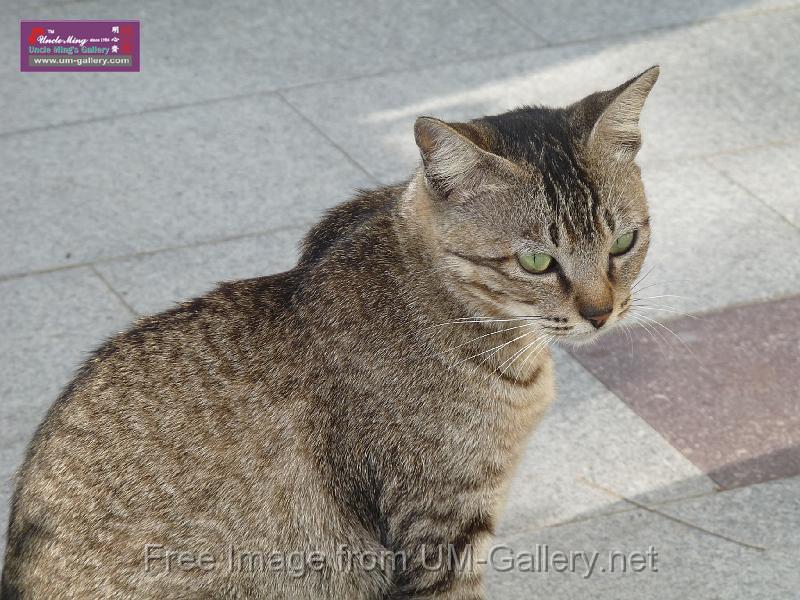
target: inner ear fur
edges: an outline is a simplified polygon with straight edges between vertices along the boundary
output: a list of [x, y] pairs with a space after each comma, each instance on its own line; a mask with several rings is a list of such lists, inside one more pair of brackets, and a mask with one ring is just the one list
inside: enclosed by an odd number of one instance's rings
[[584, 142], [590, 154], [600, 154], [610, 156], [618, 160], [633, 160], [641, 146], [641, 133], [639, 127], [639, 120], [645, 101], [658, 78], [660, 71], [659, 66], [654, 66], [614, 89], [593, 94], [569, 107], [574, 125], [584, 131]]
[[422, 158], [426, 178], [435, 189], [446, 196], [459, 189], [473, 189], [478, 186], [493, 174], [502, 173], [512, 174], [518, 170], [513, 163], [489, 151], [491, 143], [489, 133], [479, 125], [472, 123], [448, 123], [432, 117], [419, 117], [416, 121], [414, 129], [416, 142]]

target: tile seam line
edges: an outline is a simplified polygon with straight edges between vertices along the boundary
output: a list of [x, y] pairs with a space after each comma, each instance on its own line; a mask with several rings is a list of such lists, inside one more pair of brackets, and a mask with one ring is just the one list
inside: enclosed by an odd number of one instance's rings
[[515, 15], [499, 2], [501, 0], [490, 0], [490, 3], [502, 14], [513, 23], [518, 25], [530, 34], [531, 34], [536, 38], [543, 42], [543, 47], [548, 47], [552, 46], [554, 42], [537, 31], [525, 20], [515, 18]]
[[267, 96], [276, 95], [276, 90], [265, 90], [227, 96], [201, 99], [196, 101], [150, 107], [138, 111], [126, 112], [57, 123], [8, 131], [0, 132], [0, 139], [10, 138], [30, 134], [97, 123], [102, 123], [154, 114], [163, 113], [195, 107], [211, 105], [228, 101], [235, 101]]
[[549, 46], [536, 45], [501, 53], [478, 56], [460, 60], [444, 61], [426, 66], [414, 65], [396, 69], [386, 69], [373, 72], [331, 78], [265, 89], [174, 104], [155, 106], [138, 111], [134, 111], [64, 122], [0, 132], [0, 139], [31, 133], [112, 120], [180, 109], [239, 100], [244, 100], [265, 96], [283, 94], [296, 90], [332, 84], [345, 83], [390, 75], [423, 72], [439, 68], [462, 65], [538, 51]]
[[353, 166], [365, 175], [375, 185], [379, 186], [383, 185], [369, 170], [355, 159], [336, 142], [311, 119], [290, 101], [279, 90], [274, 93], [283, 103], [314, 131], [330, 144]]
[[[567, 47], [571, 45], [586, 44], [619, 38], [635, 37], [654, 32], [668, 31], [713, 23], [726, 23], [747, 20], [754, 17], [785, 13], [800, 10], [800, 4], [793, 4], [769, 8], [755, 9], [738, 13], [725, 14], [674, 23], [671, 23], [616, 33], [599, 35], [560, 41], [554, 41], [543, 47], [536, 49]], [[542, 34], [536, 33], [541, 38]]]
[[[761, 298], [740, 301], [720, 306], [715, 306], [704, 308], [684, 314], [671, 314], [659, 320], [663, 323], [669, 323], [681, 319], [692, 318], [702, 320], [706, 317], [720, 314], [729, 310], [755, 306], [767, 303], [784, 301], [792, 299], [800, 295], [797, 290], [788, 292], [778, 292], [777, 294]], [[635, 327], [637, 327], [636, 323], [629, 323]]]
[[102, 257], [92, 260], [78, 263], [34, 270], [28, 272], [0, 275], [0, 283], [40, 275], [44, 275], [52, 273], [101, 265], [136, 258], [152, 256], [166, 252], [185, 250], [210, 246], [243, 240], [256, 238], [267, 235], [289, 231], [306, 231], [311, 226], [311, 222], [298, 225], [286, 225], [248, 233], [240, 234], [198, 242], [164, 247], [121, 255]]
[[628, 513], [637, 510], [635, 506], [625, 505], [613, 510], [589, 512], [561, 520], [556, 520], [531, 527], [516, 527], [502, 528], [494, 535], [497, 537], [525, 535], [539, 532], [548, 529], [553, 529], [568, 525], [587, 522], [597, 519]]
[[704, 163], [734, 186], [741, 190], [747, 195], [779, 218], [793, 229], [800, 232], [800, 225], [794, 223], [782, 213], [747, 186], [734, 179], [725, 171], [718, 167], [708, 158], [703, 158]]
[[[613, 510], [599, 510], [595, 512], [589, 512], [559, 521], [554, 521], [531, 527], [512, 527], [500, 530], [496, 536], [514, 536], [535, 533], [545, 529], [558, 528], [567, 525], [591, 521], [597, 519], [632, 512], [639, 509], [631, 503]], [[650, 507], [662, 507], [681, 502], [704, 498], [729, 491], [725, 490], [714, 489], [709, 491], [676, 496], [666, 500], [650, 503]], [[579, 478], [576, 478], [579, 484], [588, 487], [592, 488]]]
[[[704, 477], [716, 488], [711, 493], [718, 491], [720, 485], [691, 460], [647, 420], [638, 413], [628, 404], [602, 380], [571, 352], [567, 350], [568, 356], [590, 377], [596, 382], [622, 406], [627, 411], [645, 427], [659, 439], [669, 448], [699, 472], [700, 476]], [[604, 489], [601, 485], [593, 482], [582, 476], [578, 476], [577, 480], [596, 489]], [[627, 501], [628, 499], [621, 495], [617, 494], [619, 498]]]
[[[744, 20], [750, 17], [800, 10], [800, 4], [745, 13], [733, 14], [659, 26], [633, 31], [551, 43], [541, 44], [502, 53], [482, 55], [462, 60], [443, 61], [432, 65], [412, 65], [397, 69], [387, 69], [370, 73], [327, 79], [236, 94], [171, 105], [157, 106], [143, 110], [40, 126], [0, 132], [0, 139], [31, 133], [111, 120], [228, 101], [246, 99], [269, 95], [283, 94], [291, 91], [313, 87], [381, 77], [388, 75], [400, 75], [415, 72], [427, 72], [439, 68], [463, 65], [542, 51], [550, 49], [584, 45], [607, 40], [635, 38], [651, 32], [666, 31], [715, 22], [723, 23]], [[540, 34], [536, 34], [540, 39], [544, 39]], [[76, 0], [80, 3], [84, 0]]]
[[[638, 413], [603, 381], [570, 350], [565, 350], [570, 358], [591, 377], [638, 419], [642, 423], [686, 461], [695, 468], [712, 483], [715, 489], [709, 492], [687, 496], [687, 500], [693, 496], [700, 497], [717, 493], [722, 493], [728, 490], [687, 456], [678, 448], [661, 432], [645, 418]], [[699, 317], [711, 314], [718, 314], [733, 309], [749, 307], [767, 303], [784, 301], [799, 296], [796, 292], [772, 298], [734, 304], [718, 308], [714, 308], [694, 314]], [[605, 489], [601, 485], [579, 476], [579, 479], [585, 480], [587, 485], [592, 485], [599, 489]], [[657, 502], [650, 505], [654, 507], [670, 504], [673, 500], [669, 499], [662, 502]], [[635, 501], [614, 492], [620, 498], [635, 504]], [[686, 317], [676, 316], [663, 320], [668, 321]], [[682, 499], [677, 497], [674, 501], [679, 501]]]
[[61, 8], [84, 4], [94, 0], [66, 0], [62, 2], [49, 2], [31, 7], [32, 8], [43, 8], [47, 9], [52, 8]]
[[[308, 231], [315, 221], [309, 221], [296, 225], [289, 225], [229, 236], [180, 245], [168, 246], [126, 254], [103, 257], [88, 261], [73, 264], [50, 267], [24, 272], [12, 273], [0, 275], [0, 283], [35, 276], [117, 262], [129, 259], [151, 256], [167, 252], [198, 248], [259, 237], [266, 235], [288, 231]], [[700, 318], [733, 309], [743, 308], [771, 302], [777, 302], [789, 300], [800, 295], [796, 292], [784, 292], [769, 297], [743, 301], [717, 307], [710, 307], [690, 313], [693, 316]], [[662, 321], [666, 323], [679, 319], [688, 317], [680, 315], [665, 317]], [[569, 355], [583, 366], [567, 349]]]
[[642, 503], [627, 497], [605, 486], [599, 484], [585, 477], [580, 478], [588, 485], [611, 496], [628, 503], [638, 508], [667, 519], [674, 522], [703, 533], [740, 546], [746, 548], [760, 552], [765, 552], [767, 548], [748, 543], [719, 533], [685, 520], [661, 511], [651, 506]]
[[[553, 47], [560, 47], [622, 37], [639, 35], [653, 31], [667, 30], [714, 22], [725, 22], [741, 20], [745, 20], [754, 16], [758, 16], [788, 12], [800, 9], [800, 5], [796, 2], [780, 6], [759, 8], [726, 14], [720, 14], [713, 16], [672, 23], [628, 31], [561, 41], [551, 41], [542, 34], [531, 28], [526, 21], [525, 29], [546, 44], [518, 51], [513, 51], [507, 54], [511, 54]], [[67, 0], [63, 2], [45, 3], [31, 8], [37, 9], [60, 8], [68, 6], [85, 4], [93, 0]], [[514, 15], [506, 10], [497, 0], [490, 0], [492, 5], [507, 17], [515, 21]], [[384, 73], [399, 73], [414, 70], [413, 67], [394, 70], [389, 70]], [[449, 64], [460, 64], [468, 61], [446, 61], [436, 66], [442, 66]], [[298, 84], [297, 88], [315, 84], [317, 83]], [[16, 14], [12, 17], [17, 21], [22, 19]], [[338, 81], [334, 79], [321, 81], [316, 83]], [[365, 77], [376, 75], [372, 74]], [[495, 55], [502, 56], [506, 54]]]
[[97, 269], [95, 265], [90, 265], [89, 268], [91, 271], [117, 300], [130, 314], [135, 320], [141, 316], [124, 298], [119, 291], [115, 289], [102, 273]]
[[667, 156], [662, 158], [656, 157], [647, 157], [646, 161], [638, 161], [636, 162], [647, 171], [650, 166], [657, 167], [670, 164], [689, 163], [692, 161], [709, 160], [733, 156], [766, 149], [793, 146], [800, 144], [800, 138], [796, 137], [776, 138], [755, 144], [740, 146], [729, 149], [706, 152], [691, 152], [677, 156]]

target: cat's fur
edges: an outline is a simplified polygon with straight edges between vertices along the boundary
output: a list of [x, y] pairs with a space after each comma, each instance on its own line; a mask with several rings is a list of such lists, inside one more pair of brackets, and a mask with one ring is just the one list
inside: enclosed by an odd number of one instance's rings
[[[440, 547], [454, 556], [479, 558], [488, 548], [512, 473], [528, 437], [554, 395], [553, 369], [546, 345], [553, 338], [587, 339], [595, 335], [588, 316], [610, 308], [609, 325], [621, 317], [646, 251], [649, 234], [646, 201], [634, 156], [639, 146], [638, 115], [659, 71], [654, 67], [612, 91], [595, 94], [565, 109], [530, 107], [462, 124], [419, 118], [414, 130], [424, 163], [407, 184], [365, 192], [332, 210], [306, 237], [298, 266], [282, 274], [223, 284], [210, 293], [157, 316], [145, 318], [101, 347], [80, 370], [37, 431], [19, 475], [13, 502], [1, 598], [346, 598], [482, 598], [480, 566], [425, 568]], [[301, 552], [317, 568], [273, 569], [240, 559], [242, 552]], [[535, 276], [521, 269], [514, 255], [525, 250], [546, 251], [556, 257], [557, 269]], [[621, 231], [637, 229], [636, 247], [623, 257], [609, 258], [609, 245]], [[203, 565], [185, 569], [165, 552], [184, 552]], [[382, 558], [375, 569], [351, 557], [359, 553]], [[231, 570], [226, 560], [232, 548], [241, 568]]]

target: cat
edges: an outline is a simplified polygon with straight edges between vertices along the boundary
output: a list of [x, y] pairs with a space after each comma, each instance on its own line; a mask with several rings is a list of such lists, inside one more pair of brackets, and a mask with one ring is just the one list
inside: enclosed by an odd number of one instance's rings
[[651, 237], [647, 205], [636, 154], [640, 146], [639, 115], [660, 71], [654, 66], [613, 90], [595, 93], [565, 108], [527, 107], [458, 124], [420, 116], [413, 127], [422, 162], [405, 184], [366, 191], [329, 211], [304, 239], [297, 267], [280, 274], [221, 284], [208, 294], [146, 319], [109, 340], [82, 366], [36, 432], [18, 476], [7, 540], [1, 598], [227, 598], [280, 599], [483, 598], [482, 568], [514, 469], [528, 438], [555, 395], [550, 342], [592, 340], [624, 317]]

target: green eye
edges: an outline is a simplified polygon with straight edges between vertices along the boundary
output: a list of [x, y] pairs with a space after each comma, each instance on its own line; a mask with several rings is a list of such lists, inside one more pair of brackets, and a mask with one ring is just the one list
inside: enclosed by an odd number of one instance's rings
[[610, 251], [611, 255], [615, 256], [623, 254], [631, 248], [635, 240], [635, 232], [633, 231], [622, 235], [617, 238], [612, 245]]
[[533, 273], [542, 273], [548, 270], [553, 262], [553, 257], [544, 253], [520, 253], [518, 256], [518, 260], [521, 266], [527, 271]]

